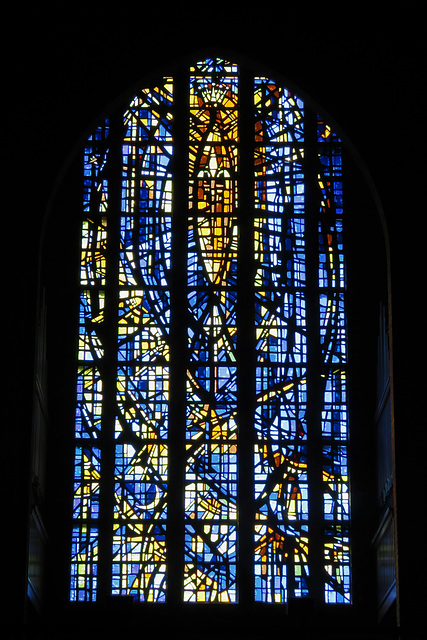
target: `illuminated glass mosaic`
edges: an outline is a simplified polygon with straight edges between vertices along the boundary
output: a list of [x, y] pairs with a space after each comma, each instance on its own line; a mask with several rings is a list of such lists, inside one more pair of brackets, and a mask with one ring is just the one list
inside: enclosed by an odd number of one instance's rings
[[307, 463], [307, 350], [306, 283], [304, 140], [304, 104], [288, 91], [267, 78], [256, 78], [255, 83], [255, 215], [254, 219], [255, 295], [256, 368], [255, 375], [256, 396], [254, 461], [255, 483], [255, 600], [263, 602], [284, 602], [290, 597], [309, 595], [309, 515]]
[[186, 460], [184, 497], [185, 539], [184, 600], [192, 602], [236, 602], [238, 441], [237, 436], [237, 333], [236, 316], [238, 237], [237, 209], [239, 112], [237, 68], [219, 61], [206, 61], [191, 69], [189, 103], [190, 132], [189, 139], [189, 191], [187, 292], [188, 304], [188, 350]]
[[[286, 603], [288, 599], [312, 595], [314, 575], [321, 576], [324, 603], [351, 603], [350, 506], [348, 451], [347, 349], [341, 140], [299, 97], [272, 78], [252, 75], [250, 85], [241, 81], [239, 65], [210, 57], [189, 67], [186, 76], [166, 77], [139, 92], [115, 120], [106, 120], [88, 139], [84, 153], [84, 179], [80, 253], [80, 297], [77, 357], [73, 520], [70, 600], [96, 601], [102, 581], [110, 595], [128, 595], [141, 602], [168, 602], [168, 567], [172, 556], [182, 568], [179, 598], [186, 603], [239, 603], [239, 575], [251, 573], [253, 602]], [[178, 522], [170, 522], [169, 483], [170, 464], [179, 459], [183, 508]], [[185, 424], [171, 410], [171, 379], [184, 379]], [[176, 351], [172, 320], [178, 298], [187, 345]], [[243, 529], [250, 532], [252, 555], [244, 558], [238, 550]], [[240, 483], [241, 456], [252, 470], [251, 483]], [[242, 516], [238, 501], [247, 499], [253, 506], [251, 515]], [[183, 434], [179, 454], [171, 445], [171, 432]], [[249, 418], [239, 412], [246, 395], [252, 412]], [[168, 532], [181, 526], [178, 548]], [[314, 492], [312, 467], [322, 470]], [[172, 275], [179, 264], [185, 265], [172, 288]], [[313, 412], [314, 389], [322, 405]], [[179, 146], [179, 172], [174, 155]], [[251, 382], [242, 388], [242, 376]], [[112, 559], [109, 567], [100, 557]]]
[[165, 78], [162, 84], [137, 95], [124, 115], [123, 158], [122, 178], [117, 313], [117, 353], [116, 392], [117, 410], [114, 431], [115, 444], [114, 459], [114, 519], [112, 545], [112, 595], [132, 595], [139, 601], [160, 602], [166, 599], [166, 548], [168, 465], [169, 455], [167, 438], [169, 425], [169, 360], [170, 296], [168, 281], [171, 255], [171, 175], [170, 164], [172, 153], [172, 83]]
[[73, 516], [71, 555], [71, 568], [70, 599], [74, 601], [93, 601], [97, 600], [98, 582], [99, 533], [99, 501], [101, 476], [101, 450], [98, 443], [101, 432], [103, 413], [103, 381], [101, 371], [104, 352], [103, 330], [105, 325], [104, 306], [105, 299], [108, 208], [108, 192], [109, 182], [106, 176], [106, 167], [109, 148], [109, 123], [107, 119], [88, 139], [84, 152], [84, 162], [83, 217], [81, 226], [80, 275], [80, 299], [77, 360], [77, 395], [76, 399]]
[[320, 195], [318, 230], [319, 246], [319, 291], [320, 343], [322, 360], [323, 404], [321, 427], [323, 442], [322, 464], [325, 535], [323, 548], [325, 573], [328, 577], [325, 583], [325, 601], [333, 603], [347, 603], [351, 601], [351, 567], [349, 526], [350, 522], [350, 496], [348, 462], [348, 446], [349, 430], [347, 400], [347, 352], [345, 298], [346, 279], [344, 258], [343, 227], [342, 161], [340, 141], [337, 136], [320, 117], [317, 126], [319, 169], [318, 179]]

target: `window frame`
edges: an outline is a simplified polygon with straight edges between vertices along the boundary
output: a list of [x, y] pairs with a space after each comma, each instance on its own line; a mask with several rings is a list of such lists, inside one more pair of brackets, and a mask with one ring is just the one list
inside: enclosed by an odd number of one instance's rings
[[[249, 546], [247, 543], [247, 548]], [[244, 233], [243, 230], [242, 233]], [[248, 471], [247, 469], [246, 471]], [[171, 73], [171, 75], [172, 75], [172, 74]], [[117, 196], [116, 195], [116, 197], [117, 197]], [[117, 239], [116, 240], [117, 242]], [[249, 465], [248, 464], [248, 466], [249, 466]], [[242, 571], [242, 573], [243, 573], [243, 572]]]

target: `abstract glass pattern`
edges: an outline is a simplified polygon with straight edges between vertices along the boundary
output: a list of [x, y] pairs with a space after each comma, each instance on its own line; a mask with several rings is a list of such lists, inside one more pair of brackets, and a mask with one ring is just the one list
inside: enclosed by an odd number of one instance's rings
[[[349, 426], [347, 390], [346, 282], [344, 255], [341, 139], [295, 94], [271, 78], [251, 75], [251, 85], [243, 83], [238, 65], [219, 58], [206, 58], [189, 67], [187, 76], [165, 77], [138, 92], [118, 116], [97, 127], [85, 146], [83, 202], [81, 227], [73, 518], [70, 600], [96, 601], [101, 584], [108, 584], [109, 595], [128, 595], [141, 602], [168, 602], [168, 570], [171, 554], [177, 555], [182, 569], [179, 597], [185, 602], [239, 603], [239, 577], [242, 564], [252, 572], [252, 597], [254, 602], [279, 603], [314, 593], [313, 576], [320, 575], [325, 603], [351, 603], [350, 504], [348, 457]], [[170, 521], [177, 507], [168, 503], [171, 459], [176, 455], [181, 466], [182, 508], [179, 523]], [[186, 423], [171, 412], [171, 381], [182, 375]], [[186, 340], [185, 349], [175, 349], [172, 319], [178, 299]], [[250, 529], [252, 558], [239, 554], [242, 529]], [[248, 487], [239, 481], [243, 457], [252, 472]], [[250, 517], [242, 515], [238, 501], [247, 497], [253, 506]], [[173, 545], [169, 531], [181, 527], [182, 548]], [[171, 286], [175, 265], [184, 264], [181, 283]], [[249, 229], [249, 264], [241, 257], [248, 248], [241, 228]], [[178, 146], [186, 166], [178, 171], [174, 148]], [[239, 413], [248, 395], [249, 421]], [[174, 450], [180, 432], [182, 456]], [[185, 204], [175, 199], [177, 191], [185, 193]], [[242, 308], [252, 310], [244, 319]], [[244, 376], [250, 385], [240, 386]], [[313, 469], [321, 470], [314, 481]]]
[[256, 360], [255, 384], [257, 404], [254, 419], [256, 436], [254, 450], [255, 492], [255, 600], [263, 602], [284, 602], [290, 597], [309, 595], [309, 524], [307, 458], [306, 391], [307, 355], [305, 211], [304, 154], [304, 104], [288, 91], [267, 78], [257, 78], [255, 82], [255, 208], [254, 227]]
[[236, 277], [238, 252], [237, 193], [238, 159], [238, 78], [235, 66], [212, 60], [190, 69], [189, 197], [187, 281], [188, 285], [188, 355], [185, 493], [184, 497], [185, 539], [184, 600], [192, 602], [235, 602], [237, 598], [236, 581], [237, 541], [237, 372]]
[[321, 427], [323, 452], [322, 464], [325, 535], [323, 548], [325, 573], [326, 577], [324, 595], [326, 602], [347, 603], [351, 601], [351, 571], [349, 526], [350, 520], [350, 499], [348, 461], [348, 450], [349, 430], [347, 400], [347, 349], [345, 299], [346, 284], [343, 235], [342, 162], [340, 139], [322, 119], [318, 117], [317, 128], [319, 171], [318, 178], [320, 199], [318, 230], [319, 246], [319, 295], [320, 341], [323, 389], [323, 406]]
[[170, 294], [169, 281], [171, 250], [171, 207], [172, 107], [173, 95], [172, 82], [166, 77], [161, 85], [142, 91], [134, 98], [124, 116], [124, 131], [122, 149], [122, 177], [117, 310], [117, 372], [114, 471], [114, 529], [112, 541], [112, 595], [133, 595], [137, 600], [151, 602], [164, 601], [166, 597], [166, 546], [168, 471], [169, 369]]
[[71, 568], [70, 601], [93, 601], [97, 600], [99, 541], [99, 503], [101, 476], [101, 450], [99, 446], [103, 416], [104, 396], [103, 381], [101, 372], [104, 353], [103, 339], [105, 322], [104, 306], [105, 300], [107, 236], [109, 211], [108, 189], [109, 183], [106, 173], [108, 151], [109, 123], [107, 119], [88, 139], [84, 152], [84, 162], [83, 217], [81, 226], [80, 273], [80, 298], [77, 359], [77, 390], [75, 424], [75, 451], [72, 542], [71, 549]]

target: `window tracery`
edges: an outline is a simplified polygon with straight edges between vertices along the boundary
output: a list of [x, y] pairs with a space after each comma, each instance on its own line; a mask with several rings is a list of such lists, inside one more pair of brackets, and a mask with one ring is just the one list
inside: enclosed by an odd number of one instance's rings
[[[75, 432], [75, 461], [70, 600], [92, 602], [99, 598], [100, 572], [108, 579], [111, 594], [130, 595], [141, 602], [166, 602], [169, 594], [168, 571], [171, 555], [177, 553], [182, 571], [180, 597], [185, 602], [238, 602], [242, 562], [251, 567], [253, 602], [281, 602], [315, 593], [326, 603], [351, 603], [350, 514], [348, 463], [347, 339], [346, 332], [341, 140], [326, 122], [277, 80], [253, 75], [243, 83], [239, 65], [210, 57], [189, 67], [184, 90], [175, 91], [182, 79], [171, 75], [140, 91], [118, 117], [107, 119], [89, 136], [84, 153], [84, 185], [81, 234], [79, 335]], [[170, 466], [174, 463], [182, 497], [179, 519], [182, 545], [171, 540], [171, 522], [180, 511], [172, 501]], [[174, 410], [171, 395], [179, 393], [173, 382], [180, 378], [185, 414]], [[176, 321], [187, 344], [177, 345]], [[187, 114], [186, 126], [176, 117], [177, 109]], [[176, 159], [177, 139], [182, 146], [179, 167]]]

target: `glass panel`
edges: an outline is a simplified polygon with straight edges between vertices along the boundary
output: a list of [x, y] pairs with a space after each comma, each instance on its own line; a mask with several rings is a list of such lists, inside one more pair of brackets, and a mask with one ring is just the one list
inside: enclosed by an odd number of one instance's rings
[[97, 573], [98, 551], [98, 529], [83, 525], [79, 527], [74, 527], [72, 531], [71, 560], [70, 571], [71, 575], [70, 594], [70, 600], [80, 602], [96, 601], [98, 581]]
[[102, 451], [98, 444], [101, 433], [104, 403], [103, 390], [102, 363], [104, 356], [104, 345], [107, 227], [109, 212], [109, 182], [106, 175], [106, 166], [109, 150], [109, 121], [105, 120], [88, 139], [83, 153], [83, 194], [80, 248], [80, 299], [78, 323], [76, 407], [74, 434], [75, 439], [74, 468], [73, 525], [71, 547], [70, 584], [70, 601], [95, 601], [97, 597], [98, 529], [91, 525], [99, 518], [99, 500], [102, 475], [101, 471]]
[[169, 373], [170, 296], [172, 184], [171, 162], [173, 153], [172, 126], [173, 85], [171, 79], [165, 77], [162, 84], [142, 91], [134, 98], [124, 116], [125, 131], [122, 149], [122, 215], [120, 219], [120, 243], [118, 277], [117, 330], [117, 385], [116, 392], [117, 414], [115, 424], [115, 478], [112, 589], [112, 595], [132, 595], [137, 601], [162, 602], [166, 600], [166, 562], [167, 554], [166, 543], [169, 452], [167, 440], [169, 427]]
[[319, 219], [319, 276], [320, 344], [323, 366], [323, 380], [324, 384], [322, 422], [323, 457], [322, 462], [323, 484], [323, 511], [325, 527], [324, 550], [325, 574], [329, 576], [325, 583], [324, 596], [327, 603], [351, 603], [351, 570], [349, 528], [350, 510], [348, 456], [348, 446], [349, 430], [347, 404], [347, 335], [345, 305], [345, 268], [343, 244], [343, 212], [341, 140], [320, 117], [317, 124], [319, 168], [318, 181], [320, 196]]
[[255, 600], [263, 602], [286, 602], [288, 598], [308, 594], [308, 524], [309, 520], [308, 503], [306, 397], [307, 354], [305, 284], [306, 279], [305, 230], [304, 208], [305, 192], [303, 163], [305, 150], [299, 145], [304, 140], [303, 103], [288, 91], [267, 78], [256, 78], [254, 99], [256, 116], [255, 129], [255, 207], [263, 216], [254, 218], [255, 298], [256, 372], [255, 383], [257, 406], [255, 412], [256, 441], [254, 451], [255, 487]]
[[237, 329], [236, 324], [238, 228], [235, 213], [237, 204], [238, 144], [238, 77], [235, 69], [222, 60], [209, 60], [196, 66], [190, 80], [189, 201], [190, 216], [188, 222], [187, 298], [188, 302], [188, 355], [186, 453], [184, 512], [185, 519], [184, 580], [184, 600], [192, 602], [233, 602], [237, 601], [236, 578], [237, 550], [237, 460], [238, 453], [237, 420]]

